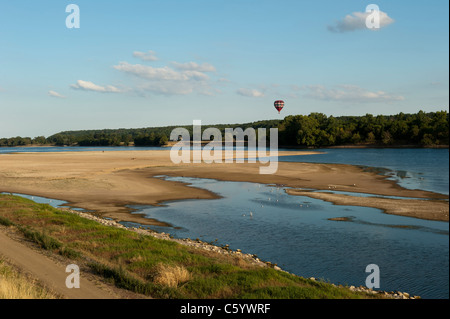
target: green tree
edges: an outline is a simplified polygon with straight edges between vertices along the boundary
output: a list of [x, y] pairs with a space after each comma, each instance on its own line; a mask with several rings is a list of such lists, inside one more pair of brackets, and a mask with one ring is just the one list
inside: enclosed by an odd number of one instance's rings
[[433, 138], [434, 137], [430, 134], [424, 134], [424, 135], [421, 141], [420, 142], [421, 145], [426, 146], [430, 146], [435, 144]]
[[359, 133], [357, 132], [358, 133], [354, 133], [351, 139], [352, 143], [355, 144], [359, 144], [361, 141], [361, 137]]
[[159, 140], [159, 145], [162, 146], [167, 145], [168, 141], [168, 139], [166, 135], [164, 133], [164, 136], [163, 134]]
[[390, 145], [394, 143], [394, 140], [390, 132], [388, 131], [383, 131], [382, 134], [382, 140], [381, 140], [384, 145]]
[[32, 144], [38, 144], [40, 145], [47, 144], [47, 141], [45, 137], [43, 136], [37, 136], [39, 137], [35, 137], [32, 141], [31, 140]]
[[370, 144], [376, 144], [376, 140], [375, 135], [373, 132], [369, 132], [367, 135], [366, 142]]

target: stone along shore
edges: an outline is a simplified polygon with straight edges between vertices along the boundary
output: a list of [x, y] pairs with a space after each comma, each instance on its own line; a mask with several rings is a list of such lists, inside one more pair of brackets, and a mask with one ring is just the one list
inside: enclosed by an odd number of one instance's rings
[[[113, 220], [96, 216], [91, 214], [78, 211], [67, 208], [58, 208], [60, 210], [75, 214], [81, 217], [92, 220], [110, 227], [114, 227], [136, 232], [142, 235], [152, 236], [159, 239], [173, 241], [186, 246], [189, 246], [221, 254], [226, 254], [241, 258], [246, 261], [261, 267], [270, 267], [276, 270], [287, 272], [273, 263], [259, 259], [256, 255], [243, 253], [240, 249], [234, 251], [230, 249], [228, 245], [221, 246], [217, 246], [210, 243], [204, 242], [197, 239], [193, 240], [188, 238], [182, 239], [177, 239], [172, 237], [168, 234], [161, 232], [162, 233], [140, 227], [127, 227]], [[356, 287], [351, 285], [348, 289], [358, 292], [364, 292], [370, 294], [379, 294], [391, 299], [420, 299], [420, 296], [411, 296], [408, 292], [393, 291], [389, 292], [370, 289], [363, 286]], [[317, 280], [313, 277], [310, 277], [309, 280]], [[344, 286], [340, 285], [338, 286], [344, 288]], [[296, 276], [296, 274], [291, 274]], [[332, 284], [334, 286], [338, 285]]]

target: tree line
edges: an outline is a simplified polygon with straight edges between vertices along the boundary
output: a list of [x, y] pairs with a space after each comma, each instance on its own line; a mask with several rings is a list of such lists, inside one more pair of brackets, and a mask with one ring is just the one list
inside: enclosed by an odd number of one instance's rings
[[17, 136], [19, 137], [5, 138], [0, 138], [0, 147], [9, 146], [9, 147], [18, 146], [39, 145], [45, 145], [50, 143], [48, 141], [44, 136], [40, 136], [32, 139], [33, 138], [27, 137], [23, 137]]
[[[240, 124], [203, 125], [203, 130], [209, 127], [219, 128], [224, 136], [225, 128], [251, 128], [279, 128], [279, 146], [309, 147], [323, 147], [353, 145], [378, 146], [394, 146], [399, 145], [422, 146], [430, 146], [449, 145], [449, 115], [447, 111], [441, 111], [427, 113], [420, 111], [414, 114], [380, 115], [376, 116], [369, 114], [362, 116], [342, 116], [338, 117], [328, 116], [322, 113], [312, 113], [308, 115], [296, 115], [288, 116], [281, 120], [269, 120]], [[115, 129], [68, 131], [58, 133], [48, 137], [41, 136], [34, 138], [24, 137], [0, 138], [0, 146], [50, 145], [63, 146], [126, 146], [130, 145], [141, 146], [160, 146], [168, 143], [172, 130], [177, 127], [182, 127], [189, 131], [192, 139], [192, 124], [183, 126], [175, 126], [127, 129]]]
[[399, 145], [431, 146], [436, 145], [449, 145], [449, 115], [447, 111], [443, 111], [427, 113], [420, 111], [415, 114], [408, 114], [400, 113], [396, 115], [386, 116], [381, 115], [375, 116], [368, 114], [364, 116], [345, 116], [339, 117], [327, 116], [321, 113], [313, 113], [307, 116], [299, 115], [286, 117], [279, 126], [279, 144], [312, 147], [318, 147], [350, 145], [392, 146]]
[[[154, 127], [130, 129], [111, 129], [95, 130], [67, 131], [58, 133], [47, 138], [47, 143], [59, 146], [65, 145], [72, 146], [120, 146], [122, 145], [127, 146], [131, 145], [138, 146], [162, 146], [168, 143], [172, 130], [179, 127], [184, 128], [188, 131], [191, 137], [193, 136], [193, 129], [192, 125], [182, 125], [180, 126]], [[233, 128], [240, 127], [245, 129], [249, 127], [258, 128], [267, 128], [276, 127], [282, 120], [267, 120], [241, 124], [229, 124], [207, 125], [202, 126], [202, 130], [211, 127], [219, 128], [224, 136], [225, 128]]]

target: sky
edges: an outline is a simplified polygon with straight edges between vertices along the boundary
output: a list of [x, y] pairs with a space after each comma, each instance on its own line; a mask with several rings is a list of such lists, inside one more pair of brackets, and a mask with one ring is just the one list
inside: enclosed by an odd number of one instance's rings
[[[113, 128], [134, 128], [192, 124], [193, 120], [200, 120], [205, 124], [230, 124], [272, 119], [282, 119], [286, 116], [319, 112], [331, 116], [349, 115], [415, 113], [420, 110], [431, 112], [449, 109], [449, 2], [445, 0], [373, 0], [369, 2], [358, 0], [145, 0], [110, 1], [60, 0], [0, 0], [0, 137], [29, 136], [49, 136], [60, 131]], [[279, 115], [273, 105], [277, 99], [285, 100], [285, 107]], [[379, 7], [378, 20], [373, 19], [375, 12], [365, 12], [370, 3]], [[67, 8], [71, 4], [75, 4], [80, 11]]]

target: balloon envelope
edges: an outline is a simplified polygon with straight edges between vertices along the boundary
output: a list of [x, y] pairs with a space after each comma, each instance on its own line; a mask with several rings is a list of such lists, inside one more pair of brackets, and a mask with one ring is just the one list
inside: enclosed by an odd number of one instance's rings
[[278, 100], [274, 102], [274, 105], [278, 112], [279, 114], [281, 110], [282, 110], [284, 106], [284, 101], [280, 100]]

